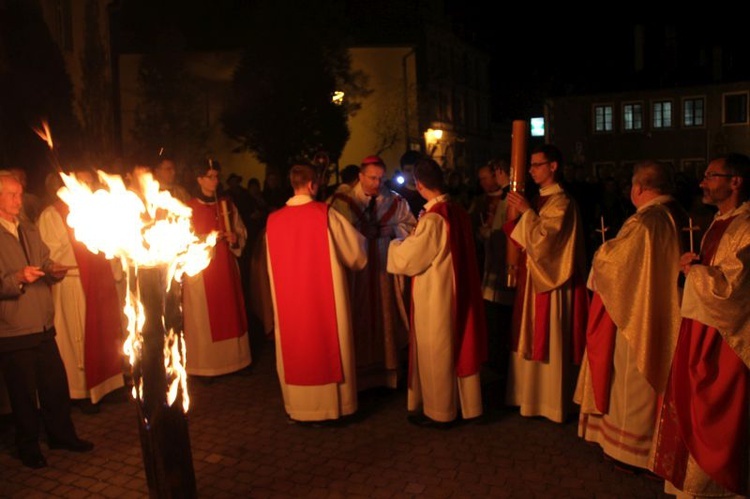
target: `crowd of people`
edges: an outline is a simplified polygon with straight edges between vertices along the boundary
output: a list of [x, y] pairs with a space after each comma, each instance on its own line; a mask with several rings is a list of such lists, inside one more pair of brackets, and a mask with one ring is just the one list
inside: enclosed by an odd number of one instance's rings
[[[628, 191], [614, 179], [603, 179], [598, 200], [586, 186], [564, 178], [566, 169], [560, 149], [548, 143], [530, 151], [525, 190], [514, 187], [509, 162], [498, 157], [477, 169], [477, 188], [472, 190], [430, 158], [411, 150], [401, 157], [402, 184], [390, 183], [384, 159], [374, 154], [343, 170], [340, 184], [329, 188], [317, 166], [300, 160], [290, 167], [288, 181], [272, 171], [263, 183], [231, 174], [222, 187], [220, 164], [211, 160], [193, 169], [194, 185], [180, 186], [174, 161], [162, 156], [154, 166], [131, 169], [131, 183], [145, 172], [191, 209], [196, 234], [219, 233], [212, 260], [203, 272], [182, 281], [182, 297], [188, 374], [206, 379], [246, 369], [252, 362], [250, 332], [254, 323], [273, 344], [285, 413], [292, 423], [321, 426], [340, 423], [355, 413], [360, 391], [405, 388], [407, 420], [414, 425], [448, 429], [459, 421], [480, 420], [484, 412], [482, 377], [489, 370], [501, 380], [501, 392], [493, 395], [525, 417], [541, 417], [558, 424], [577, 417], [579, 437], [596, 446], [621, 469], [665, 480], [665, 492], [686, 497], [746, 497], [750, 480], [750, 313], [745, 305], [750, 294], [750, 158], [737, 152], [713, 158], [696, 187], [703, 203], [691, 206], [692, 195], [682, 195], [670, 166], [649, 159], [634, 165]], [[24, 180], [18, 171], [0, 171], [0, 272], [0, 371], [7, 387], [20, 457], [32, 469], [46, 465], [39, 446], [40, 414], [49, 447], [88, 452], [94, 445], [76, 435], [70, 416], [71, 400], [85, 412], [96, 412], [100, 399], [126, 384], [126, 369], [119, 351], [126, 320], [122, 313], [122, 269], [78, 243], [66, 221], [67, 207], [60, 199], [24, 201]], [[97, 185], [91, 171], [74, 171], [80, 182]]]

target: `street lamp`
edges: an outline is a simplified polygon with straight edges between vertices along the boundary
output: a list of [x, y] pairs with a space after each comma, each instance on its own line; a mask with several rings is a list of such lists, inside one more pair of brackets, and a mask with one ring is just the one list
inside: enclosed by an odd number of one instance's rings
[[443, 133], [443, 129], [437, 129], [429, 128], [424, 132], [426, 149], [430, 157], [435, 157], [436, 153], [440, 152], [439, 150]]

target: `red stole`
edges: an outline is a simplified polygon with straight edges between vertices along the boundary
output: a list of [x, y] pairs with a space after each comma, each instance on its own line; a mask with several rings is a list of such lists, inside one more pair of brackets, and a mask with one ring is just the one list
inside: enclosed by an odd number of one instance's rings
[[310, 202], [302, 205], [287, 206], [269, 215], [266, 234], [272, 272], [277, 309], [279, 338], [283, 357], [285, 382], [292, 385], [319, 385], [342, 382], [343, 380], [330, 252], [328, 222], [328, 206], [321, 202]]
[[121, 307], [110, 262], [100, 253], [94, 254], [74, 238], [73, 230], [66, 224], [70, 208], [59, 199], [54, 202], [55, 208], [61, 216], [68, 231], [73, 251], [78, 267], [86, 303], [84, 334], [84, 365], [87, 389], [91, 389], [111, 378], [123, 374], [123, 337], [121, 317]]
[[[214, 255], [209, 264], [202, 272], [208, 311], [212, 340], [216, 342], [239, 337], [246, 333], [248, 329], [244, 301], [244, 297], [236, 258], [230, 249], [226, 239], [217, 241], [214, 251]], [[194, 197], [188, 202], [188, 206], [193, 209], [192, 220], [193, 228], [197, 234], [204, 235], [214, 230], [223, 232], [223, 221], [219, 219], [217, 203], [204, 204]], [[233, 204], [229, 198], [220, 198], [226, 201], [230, 212], [234, 210]], [[197, 334], [188, 330], [186, 334]]]
[[[692, 456], [703, 471], [715, 482], [727, 490], [740, 495], [747, 495], [748, 439], [748, 395], [750, 387], [750, 374], [742, 361], [726, 343], [717, 329], [685, 317], [682, 321], [664, 401], [664, 417], [659, 454], [674, 456], [674, 460], [657, 460], [655, 471], [679, 487], [683, 486], [688, 453]], [[704, 238], [701, 263], [709, 266], [722, 235], [733, 218], [714, 222]]]
[[[467, 213], [454, 203], [438, 202], [428, 211], [440, 215], [448, 224], [448, 235], [453, 267], [454, 286], [452, 303], [454, 322], [453, 326], [456, 373], [459, 378], [476, 374], [487, 359], [487, 335], [484, 305], [481, 293], [481, 281], [479, 276], [471, 222]], [[459, 284], [463, 289], [456, 289]]]
[[608, 413], [609, 406], [614, 352], [617, 327], [611, 319], [603, 304], [599, 293], [594, 293], [591, 303], [586, 336], [586, 354], [590, 369], [596, 408], [603, 414]]

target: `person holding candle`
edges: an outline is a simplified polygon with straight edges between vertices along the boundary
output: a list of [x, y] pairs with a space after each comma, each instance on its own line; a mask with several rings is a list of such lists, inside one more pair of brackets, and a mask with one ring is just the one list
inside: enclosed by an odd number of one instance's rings
[[578, 435], [587, 441], [599, 444], [606, 455], [615, 460], [620, 470], [647, 469], [660, 399], [665, 390], [668, 371], [677, 338], [679, 323], [680, 290], [678, 284], [680, 254], [687, 250], [683, 229], [688, 223], [688, 214], [671, 194], [674, 190], [672, 170], [667, 166], [654, 161], [645, 161], [634, 165], [631, 187], [631, 200], [637, 211], [622, 224], [616, 236], [605, 241], [594, 254], [588, 284], [593, 294], [588, 321], [585, 360], [582, 364], [574, 399], [580, 406]]
[[747, 304], [750, 291], [750, 157], [736, 152], [710, 160], [701, 184], [704, 203], [717, 207], [718, 211], [702, 240], [699, 254], [687, 252], [680, 257], [679, 264], [685, 278], [679, 333], [662, 405], [652, 465], [654, 472], [665, 479], [665, 492], [683, 497], [747, 497], [750, 493], [750, 309]]
[[212, 231], [217, 231], [219, 235], [210, 264], [200, 273], [192, 277], [186, 275], [183, 288], [184, 331], [187, 353], [186, 369], [189, 375], [208, 376], [217, 376], [241, 370], [251, 363], [251, 356], [246, 309], [237, 258], [243, 250], [247, 236], [246, 229], [231, 200], [225, 196], [218, 196], [220, 165], [215, 161], [209, 161], [198, 166], [195, 171], [198, 188], [197, 196], [188, 201], [188, 206], [193, 209], [192, 221], [196, 234], [205, 236]]
[[518, 218], [508, 221], [503, 228], [514, 244], [523, 249], [518, 268], [518, 285], [515, 296], [511, 351], [506, 400], [507, 406], [519, 406], [521, 415], [526, 417], [541, 416], [561, 424], [574, 412], [573, 393], [585, 343], [585, 328], [588, 309], [588, 294], [585, 286], [586, 258], [582, 223], [576, 202], [558, 183], [563, 164], [562, 154], [555, 145], [545, 144], [532, 150], [529, 170], [532, 178], [540, 190], [532, 205], [520, 192], [509, 192], [506, 205], [522, 215]]
[[49, 257], [49, 250], [42, 240], [36, 227], [29, 221], [21, 217], [23, 187], [18, 178], [8, 171], [0, 171], [0, 277], [0, 371], [4, 379], [13, 413], [15, 440], [21, 460], [26, 467], [37, 469], [47, 467], [47, 461], [41, 451], [39, 443], [41, 419], [50, 449], [62, 449], [75, 452], [87, 452], [93, 450], [94, 444], [78, 437], [71, 416], [71, 405], [65, 368], [55, 338], [54, 316], [55, 312], [50, 286], [66, 277], [67, 268], [52, 261]]

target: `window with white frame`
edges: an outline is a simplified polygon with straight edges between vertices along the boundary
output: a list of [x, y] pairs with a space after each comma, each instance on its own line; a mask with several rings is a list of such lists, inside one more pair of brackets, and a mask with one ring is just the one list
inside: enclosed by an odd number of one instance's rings
[[672, 128], [672, 101], [665, 100], [663, 101], [655, 101], [652, 105], [652, 127], [655, 129]]
[[682, 114], [682, 125], [685, 127], [699, 127], [704, 126], [704, 115], [705, 97], [691, 97], [683, 99]]
[[594, 131], [600, 133], [613, 131], [613, 106], [610, 104], [596, 104], [594, 107]]
[[633, 103], [627, 103], [623, 104], [623, 129], [626, 131], [632, 131], [643, 130], [643, 105], [639, 102], [635, 102]]
[[748, 123], [748, 92], [736, 92], [734, 93], [727, 93], [723, 95], [723, 124], [744, 124]]

